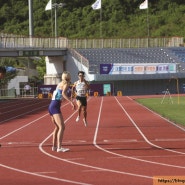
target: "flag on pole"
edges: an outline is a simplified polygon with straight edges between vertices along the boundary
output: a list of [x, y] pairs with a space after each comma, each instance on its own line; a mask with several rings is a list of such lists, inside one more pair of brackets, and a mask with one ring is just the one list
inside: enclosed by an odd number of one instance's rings
[[45, 9], [45, 11], [53, 9], [52, 8], [52, 0], [49, 0], [49, 1], [46, 6]]
[[147, 9], [148, 7], [148, 0], [145, 0], [144, 2], [140, 4], [139, 9]]
[[95, 0], [97, 1], [93, 4], [92, 4], [91, 8], [92, 6], [93, 10], [101, 9], [101, 0]]

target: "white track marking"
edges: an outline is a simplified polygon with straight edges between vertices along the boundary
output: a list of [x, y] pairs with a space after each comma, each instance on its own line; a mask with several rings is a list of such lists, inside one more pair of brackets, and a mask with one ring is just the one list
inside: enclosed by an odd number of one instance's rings
[[[20, 127], [17, 129], [16, 129], [13, 131], [1, 137], [0, 136], [0, 140], [5, 138], [14, 133], [21, 130], [26, 127], [32, 124], [33, 123], [34, 123], [39, 120], [49, 115], [49, 113], [46, 114], [42, 115], [44, 116], [41, 116], [38, 118], [30, 122], [25, 125]], [[34, 110], [38, 110], [36, 109], [33, 110], [25, 113], [24, 114], [20, 114], [14, 117], [9, 118], [11, 119], [4, 120], [6, 121], [11, 120], [18, 117], [25, 115], [28, 113], [30, 113], [34, 111]], [[68, 105], [70, 103], [67, 103], [62, 106], [63, 107], [64, 107]], [[43, 107], [45, 107], [44, 105]]]
[[[123, 155], [112, 152], [105, 149], [96, 144], [96, 141], [99, 124], [100, 118], [101, 113], [102, 105], [103, 100], [102, 100], [100, 109], [99, 113], [98, 120], [95, 133], [93, 144], [99, 149], [107, 153], [111, 153], [110, 154], [125, 158], [126, 158], [139, 161], [147, 163], [151, 163], [152, 164], [165, 166], [177, 168], [181, 168], [185, 169], [185, 167], [183, 166], [172, 165], [158, 162], [151, 161], [147, 160], [141, 159], [134, 157]], [[129, 114], [128, 116], [130, 117]]]
[[44, 106], [40, 107], [31, 111], [25, 112], [21, 114], [17, 115], [13, 117], [11, 117], [8, 119], [1, 121], [0, 124], [4, 122], [6, 122], [10, 120], [12, 120], [21, 116], [28, 115], [26, 114], [31, 113], [44, 107], [45, 107], [47, 106]]
[[72, 164], [88, 168], [92, 168], [92, 169], [100, 171], [104, 171], [108, 172], [121, 174], [133, 176], [138, 177], [153, 179], [154, 178], [149, 176], [143, 175], [142, 175], [131, 173], [120, 171], [104, 168], [93, 166], [77, 162], [72, 161], [68, 159], [64, 159], [53, 155], [45, 151], [42, 147], [47, 140], [53, 135], [51, 133], [39, 146], [39, 148], [41, 151], [42, 152], [46, 155], [55, 159], [66, 162]]
[[[85, 185], [92, 185], [88, 183], [86, 183], [75, 181], [70, 180], [66, 179], [51, 177], [52, 176], [41, 175], [40, 172], [35, 173], [23, 170], [16, 168], [11, 167], [6, 165], [0, 164], [0, 166], [8, 169], [11, 170], [22, 173], [31, 175], [40, 177], [48, 179], [50, 179], [63, 182], [72, 184]], [[45, 117], [46, 116], [48, 116], [48, 113], [36, 119], [21, 127], [0, 138], [1, 139], [2, 139], [9, 136], [10, 135], [18, 131], [23, 129], [24, 128], [41, 119]], [[75, 113], [75, 112], [67, 119], [67, 120], [71, 118]], [[70, 103], [68, 103], [63, 106], [63, 107], [69, 104]], [[10, 143], [12, 142], [9, 143], [11, 144], [14, 142]], [[52, 135], [51, 133], [50, 137]], [[45, 173], [47, 173], [46, 171]]]
[[129, 119], [135, 127], [146, 142], [150, 145], [157, 148], [171, 152], [180, 154], [185, 155], [185, 153], [183, 152], [181, 152], [169, 149], [164, 148], [155, 144], [154, 144], [148, 140], [148, 139], [139, 128], [132, 118], [130, 116], [128, 113], [122, 105], [118, 100], [116, 97], [115, 98], [117, 102], [125, 113]]
[[108, 140], [102, 140], [105, 142], [110, 142], [119, 143], [120, 141], [120, 143], [124, 142], [128, 143], [133, 142], [139, 142], [135, 139], [112, 139]]
[[[162, 117], [161, 115], [156, 112], [155, 112], [143, 105], [135, 101], [135, 103], [136, 103], [149, 111], [158, 116], [169, 123], [178, 128], [184, 131], [185, 131], [185, 127], [178, 125], [171, 121], [166, 118]], [[129, 97], [126, 98], [130, 99], [132, 101], [134, 100]]]
[[[105, 168], [101, 168], [96, 166], [93, 166], [77, 162], [72, 161], [68, 159], [64, 159], [53, 155], [45, 151], [42, 147], [47, 140], [53, 135], [51, 134], [39, 145], [39, 149], [45, 154], [49, 156], [58, 160], [59, 160], [72, 164], [88, 168], [91, 168], [95, 170], [99, 170], [108, 172], [121, 174], [138, 177], [152, 179], [154, 178], [149, 176], [138, 174], [130, 173], [122, 171], [114, 170]], [[94, 146], [103, 151], [107, 153], [109, 153], [113, 155], [120, 156], [118, 157], [125, 158], [135, 160], [142, 162], [149, 163], [151, 164], [164, 166], [176, 168], [182, 168], [184, 169], [185, 167], [174, 165], [167, 164], [163, 163], [155, 162], [147, 160], [137, 158], [123, 155], [111, 152], [107, 150], [102, 148], [96, 144], [97, 135], [100, 121], [102, 106], [103, 102], [103, 98], [102, 96], [101, 101], [99, 112], [96, 129], [95, 131], [94, 138], [93, 142]], [[66, 121], [65, 122], [66, 124]]]
[[65, 179], [53, 177], [40, 174], [40, 173], [29, 172], [24, 170], [21, 170], [17, 168], [15, 168], [1, 164], [0, 165], [0, 166], [8, 169], [11, 170], [22, 173], [35, 176], [44, 178], [54, 180], [63, 182], [72, 184], [85, 185], [91, 185], [91, 184], [79, 182]]
[[[108, 169], [102, 168], [97, 167], [84, 164], [75, 162], [73, 162], [70, 160], [63, 159], [50, 154], [45, 151], [44, 151], [42, 147], [47, 140], [53, 135], [51, 133], [41, 144], [40, 142], [39, 148], [43, 153], [53, 158], [64, 161], [68, 163], [69, 163], [85, 167], [95, 169], [93, 170], [98, 170], [110, 172], [115, 173], [123, 174], [137, 177], [153, 179], [154, 178], [149, 176], [137, 174], [125, 172]], [[101, 112], [103, 100], [103, 98], [101, 98], [101, 102], [98, 119], [97, 123], [96, 130], [93, 143], [97, 148], [107, 153], [118, 156], [122, 158], [126, 158], [139, 161], [153, 164], [157, 165], [161, 165], [170, 167], [181, 168], [185, 168], [185, 167], [178, 166], [161, 163], [139, 159], [134, 157], [126, 156], [111, 152], [106, 150], [102, 148], [96, 144], [96, 139], [98, 131], [98, 127], [99, 125]], [[0, 165], [0, 166], [6, 168], [16, 171], [29, 174], [32, 175], [38, 176], [55, 180], [63, 181], [76, 184], [87, 184], [85, 183], [70, 181], [63, 179], [54, 178], [49, 176], [42, 175], [36, 174], [38, 173], [33, 173], [14, 168], [1, 164]], [[65, 122], [69, 120], [72, 116], [70, 116]], [[34, 122], [33, 120], [32, 122]]]
[[176, 138], [172, 139], [174, 138], [169, 139], [163, 138], [157, 139], [156, 137], [155, 141], [172, 141], [170, 142], [177, 141], [183, 141], [184, 143], [185, 139], [185, 138]]
[[34, 120], [19, 128], [14, 130], [14, 131], [11, 132], [5, 135], [0, 138], [1, 139], [5, 138], [14, 133], [20, 130], [21, 130], [26, 127], [32, 124], [33, 123], [34, 123], [39, 120], [43, 118], [48, 115], [48, 113]]

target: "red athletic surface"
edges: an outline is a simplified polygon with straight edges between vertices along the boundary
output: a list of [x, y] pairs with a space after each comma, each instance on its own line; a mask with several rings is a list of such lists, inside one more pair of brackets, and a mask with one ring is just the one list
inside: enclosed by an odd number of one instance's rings
[[4, 102], [0, 102], [0, 141], [1, 145], [0, 152], [0, 183], [3, 185], [50, 185], [73, 184], [86, 185], [90, 184], [99, 185], [152, 185], [154, 176], [185, 176], [185, 128], [180, 128], [157, 115], [134, 101], [134, 97], [115, 97], [112, 96], [108, 97], [88, 97], [88, 128], [83, 125], [82, 119], [77, 124], [75, 121], [77, 115], [76, 111], [71, 111], [71, 105], [66, 102], [62, 102], [62, 110], [66, 126], [63, 142], [63, 146], [70, 148], [70, 151], [65, 153], [51, 152], [52, 140], [51, 135], [54, 127], [50, 119], [47, 109], [50, 101], [46, 99], [29, 99], [11, 100]]

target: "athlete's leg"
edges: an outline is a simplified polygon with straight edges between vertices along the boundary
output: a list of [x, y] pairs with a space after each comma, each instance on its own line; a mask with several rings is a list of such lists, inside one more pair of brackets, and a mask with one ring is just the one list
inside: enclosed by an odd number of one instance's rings
[[81, 108], [83, 112], [83, 121], [85, 126], [87, 126], [87, 103], [85, 99], [82, 106], [81, 107], [83, 108]]
[[65, 128], [65, 124], [64, 123], [62, 114], [54, 114], [53, 116], [56, 124], [58, 128], [57, 133], [57, 147], [58, 149], [61, 148], [62, 144], [63, 136]]
[[51, 119], [55, 126], [53, 133], [53, 149], [54, 151], [57, 146], [57, 135], [59, 128], [57, 124], [56, 124], [54, 119], [52, 115], [51, 118]]
[[78, 115], [76, 119], [77, 123], [78, 122], [81, 114], [81, 101], [80, 100], [76, 100], [76, 103], [78, 107]]

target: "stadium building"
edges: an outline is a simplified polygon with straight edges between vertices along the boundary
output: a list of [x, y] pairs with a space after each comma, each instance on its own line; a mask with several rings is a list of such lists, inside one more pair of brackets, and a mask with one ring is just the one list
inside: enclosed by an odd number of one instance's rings
[[[162, 94], [168, 89], [171, 94], [181, 93], [185, 93], [185, 52], [184, 41], [182, 37], [152, 38], [111, 39], [69, 39], [61, 37], [57, 38], [43, 38], [13, 37], [2, 35], [0, 39], [0, 56], [4, 57], [8, 56], [13, 57], [45, 57], [46, 65], [46, 73], [44, 77], [44, 87], [40, 88], [42, 92], [37, 92], [43, 94], [52, 93], [51, 89], [61, 80], [61, 75], [64, 70], [68, 70], [72, 76], [71, 82], [77, 81], [77, 74], [79, 70], [83, 70], [86, 74], [86, 78], [90, 83], [90, 87], [89, 94], [101, 96], [108, 95], [145, 95]], [[53, 86], [51, 88], [46, 86]]]
[[[90, 91], [90, 95], [94, 95], [94, 93], [98, 93], [99, 96], [106, 95], [116, 95], [120, 94], [125, 95], [145, 95], [160, 94], [164, 93], [168, 89], [172, 94], [181, 93], [185, 93], [185, 48], [180, 46], [178, 42], [178, 46], [160, 47], [126, 48], [83, 48], [69, 49], [65, 65], [67, 70], [71, 72], [73, 77], [72, 80], [74, 82], [77, 77], [77, 71], [82, 70], [86, 72], [86, 79], [90, 81], [91, 87]], [[76, 74], [76, 77], [73, 75]]]

